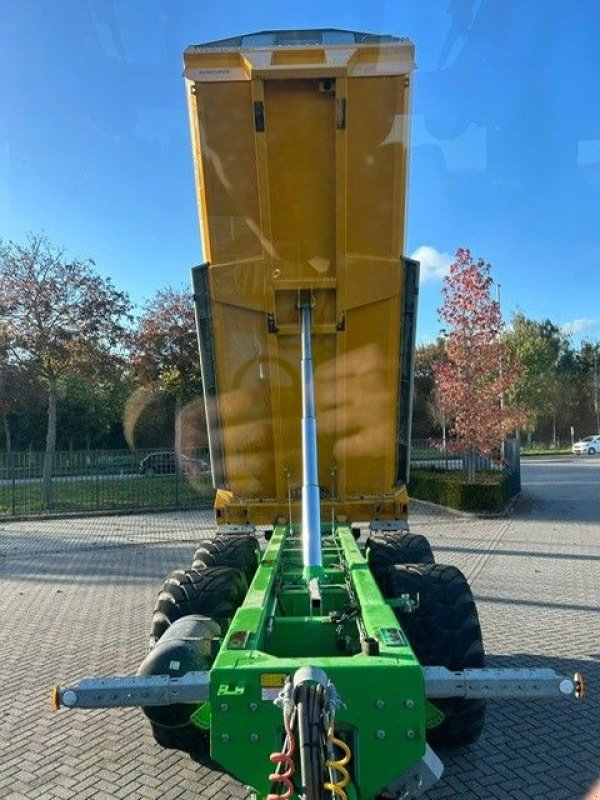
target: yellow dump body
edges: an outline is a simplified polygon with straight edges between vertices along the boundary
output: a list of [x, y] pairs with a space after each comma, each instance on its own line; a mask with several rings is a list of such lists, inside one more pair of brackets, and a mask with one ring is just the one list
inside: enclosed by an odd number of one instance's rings
[[299, 296], [309, 293], [313, 307], [313, 344], [320, 480], [324, 510], [357, 520], [405, 516], [410, 427], [411, 379], [418, 264], [404, 258], [409, 103], [414, 47], [406, 40], [342, 31], [263, 32], [186, 49], [184, 56], [205, 264], [193, 271], [214, 483], [218, 487], [217, 516], [220, 522], [270, 523], [297, 504], [302, 477]]

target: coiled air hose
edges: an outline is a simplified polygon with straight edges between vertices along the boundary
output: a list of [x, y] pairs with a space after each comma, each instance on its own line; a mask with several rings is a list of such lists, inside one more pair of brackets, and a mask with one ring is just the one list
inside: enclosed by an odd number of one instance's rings
[[[344, 789], [350, 782], [350, 775], [346, 767], [351, 759], [351, 751], [348, 745], [341, 739], [335, 738], [332, 725], [327, 735], [327, 746], [329, 757], [325, 762], [325, 767], [329, 770], [330, 776], [330, 781], [324, 784], [324, 789], [330, 792], [341, 800], [348, 800], [347, 795]], [[342, 758], [335, 758], [335, 746], [344, 752]]]

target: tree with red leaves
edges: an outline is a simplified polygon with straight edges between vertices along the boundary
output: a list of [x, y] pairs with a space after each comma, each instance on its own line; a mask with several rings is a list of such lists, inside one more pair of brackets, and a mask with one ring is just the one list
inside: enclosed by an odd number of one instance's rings
[[50, 508], [52, 504], [52, 471], [56, 441], [56, 425], [59, 378], [68, 372], [96, 377], [115, 366], [119, 351], [127, 340], [130, 303], [126, 294], [115, 289], [110, 279], [102, 277], [95, 272], [93, 261], [67, 258], [63, 250], [52, 245], [44, 235], [30, 235], [25, 244], [0, 241], [0, 325], [5, 337], [4, 351], [8, 365], [20, 365], [33, 373], [44, 386], [48, 395], [48, 420], [43, 474], [42, 497], [44, 507]]
[[496, 456], [505, 435], [518, 421], [521, 412], [517, 407], [507, 408], [502, 399], [520, 375], [520, 367], [516, 359], [509, 356], [501, 339], [502, 323], [499, 303], [492, 299], [491, 292], [492, 283], [491, 266], [480, 259], [476, 260], [468, 249], [459, 248], [445, 280], [442, 291], [443, 303], [438, 312], [440, 318], [445, 324], [445, 359], [435, 366], [435, 382], [437, 403], [451, 421], [452, 449], [469, 455], [469, 482], [476, 482], [475, 457], [479, 455]]
[[175, 400], [175, 448], [181, 450], [181, 411], [184, 401], [202, 395], [201, 373], [192, 296], [190, 291], [168, 287], [157, 292], [144, 306], [133, 341], [132, 367], [138, 382], [144, 386], [165, 393]]

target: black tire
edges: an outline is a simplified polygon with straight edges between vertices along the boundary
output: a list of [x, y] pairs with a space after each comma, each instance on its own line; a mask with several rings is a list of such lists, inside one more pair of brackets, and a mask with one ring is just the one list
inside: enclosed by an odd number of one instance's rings
[[596, 451], [594, 447], [590, 447], [588, 450], [588, 455], [595, 455]]
[[242, 571], [249, 585], [256, 571], [260, 550], [256, 537], [249, 535], [238, 536], [229, 534], [229, 535], [201, 542], [194, 555], [192, 569], [198, 570], [207, 567], [215, 567], [222, 566], [235, 568]]
[[156, 470], [152, 467], [146, 467], [144, 470], [144, 475], [148, 477], [152, 477], [156, 475]]
[[[156, 604], [151, 627], [151, 646], [158, 640], [169, 626], [178, 619], [189, 614], [201, 614], [218, 622], [224, 632], [229, 621], [243, 600], [247, 587], [245, 577], [238, 570], [225, 567], [216, 567], [200, 570], [178, 570], [170, 573], [162, 587]], [[209, 731], [201, 729], [190, 722], [181, 725], [169, 726], [150, 721], [154, 740], [164, 748], [185, 751], [200, 764], [211, 765]]]
[[[181, 618], [172, 624], [139, 667], [137, 674], [150, 676], [161, 675], [180, 678], [191, 670], [202, 669], [209, 669], [214, 660], [209, 643], [212, 638], [221, 634], [220, 626], [212, 619], [195, 615]], [[208, 764], [210, 748], [209, 731], [198, 727], [189, 720], [194, 708], [187, 704], [172, 704], [167, 706], [146, 706], [141, 709], [149, 721], [155, 741], [164, 748], [175, 749], [186, 752], [199, 762]], [[192, 645], [193, 638], [202, 636], [207, 640], [203, 648]], [[192, 636], [187, 642], [185, 636]]]
[[213, 567], [200, 570], [176, 570], [167, 577], [158, 596], [153, 615], [150, 636], [151, 648], [173, 621], [189, 614], [200, 614], [215, 619], [222, 627], [226, 626], [243, 600], [247, 589], [247, 583], [244, 575], [239, 570], [226, 567]]
[[379, 532], [370, 535], [366, 543], [366, 552], [369, 565], [375, 579], [383, 594], [387, 596], [390, 590], [389, 585], [389, 578], [390, 568], [396, 565], [407, 564], [433, 564], [435, 560], [429, 543], [425, 536], [404, 532]]
[[202, 764], [210, 764], [210, 732], [202, 729], [191, 723], [176, 727], [167, 727], [150, 721], [153, 736], [158, 745], [166, 749], [175, 749], [187, 753], [195, 760]]
[[[479, 620], [474, 600], [465, 576], [456, 567], [440, 565], [405, 565], [391, 568], [389, 575], [390, 597], [398, 597], [403, 594], [419, 595], [419, 607], [410, 615], [396, 608], [395, 612], [414, 651], [422, 666], [442, 666], [454, 671], [470, 668], [481, 668], [485, 666], [485, 657]], [[486, 700], [477, 699], [445, 698], [432, 701], [445, 715], [444, 723], [427, 731], [427, 738], [431, 745], [452, 746], [468, 745], [476, 741], [484, 728]]]

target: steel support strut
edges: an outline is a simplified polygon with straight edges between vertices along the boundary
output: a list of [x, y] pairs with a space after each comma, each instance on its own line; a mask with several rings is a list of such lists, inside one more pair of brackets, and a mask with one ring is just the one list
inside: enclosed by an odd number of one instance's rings
[[[579, 699], [584, 695], [584, 685], [582, 677], [577, 673], [572, 679], [558, 674], [551, 669], [542, 668], [530, 669], [470, 669], [454, 672], [442, 667], [424, 667], [423, 671], [425, 684], [425, 695], [430, 699], [447, 697], [484, 698], [526, 698], [573, 695]], [[168, 705], [178, 703], [199, 703], [209, 699], [209, 672], [190, 672], [179, 679], [166, 676], [150, 676], [86, 679], [71, 687], [53, 687], [52, 699], [55, 710], [62, 706], [73, 708], [94, 708]], [[305, 675], [300, 669], [298, 675]]]
[[170, 705], [180, 703], [200, 703], [209, 699], [209, 671], [204, 672], [190, 672], [179, 678], [170, 677], [166, 675], [83, 679], [76, 685], [62, 688], [56, 685], [52, 689], [52, 706], [55, 711], [62, 706], [69, 708], [101, 708]]
[[431, 699], [449, 697], [462, 697], [470, 699], [497, 698], [527, 698], [568, 695], [574, 694], [577, 699], [582, 699], [585, 692], [583, 677], [577, 672], [571, 679], [558, 674], [550, 668], [500, 668], [466, 669], [462, 671], [454, 672], [442, 667], [423, 667], [426, 696]]

